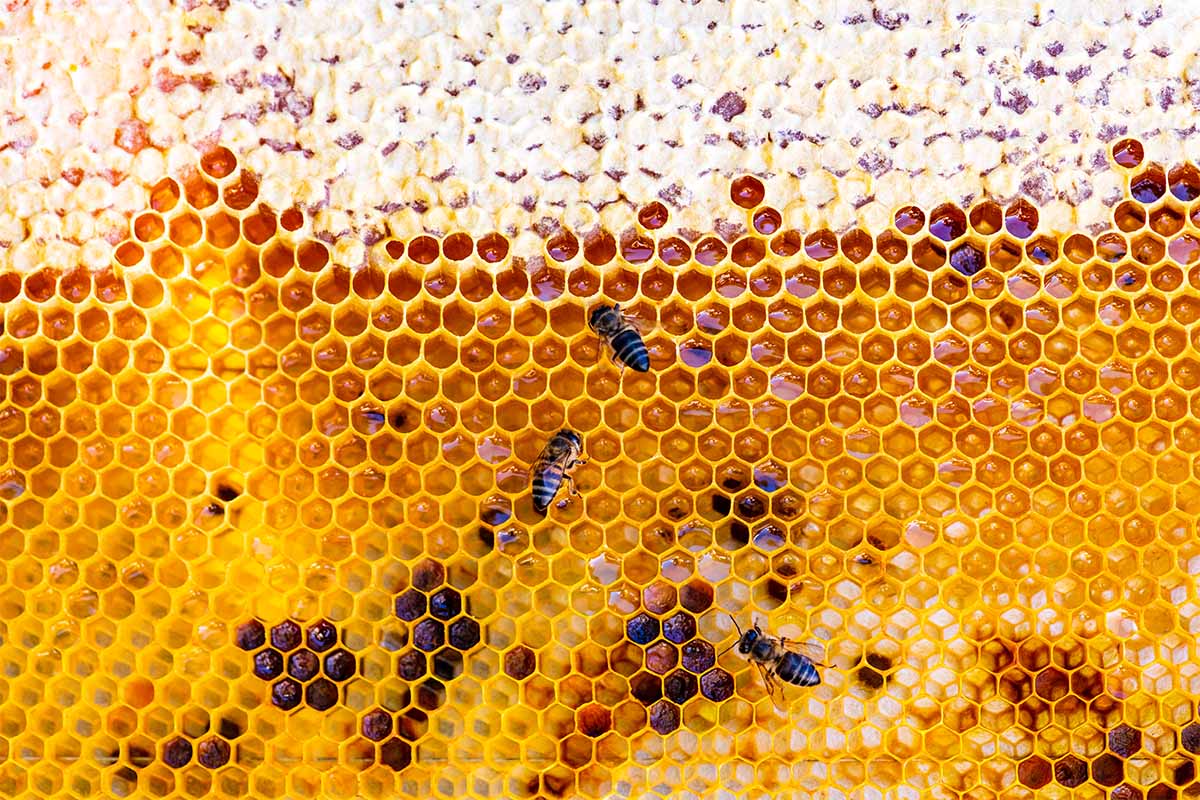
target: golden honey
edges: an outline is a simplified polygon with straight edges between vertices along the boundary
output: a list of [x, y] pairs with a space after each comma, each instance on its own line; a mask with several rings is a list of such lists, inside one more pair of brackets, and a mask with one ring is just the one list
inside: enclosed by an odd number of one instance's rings
[[[315, 233], [311, 210], [262, 203], [256, 176], [221, 146], [154, 184], [104, 270], [39, 268], [0, 275], [4, 320], [0, 422], [0, 796], [315, 797], [901, 796], [1178, 798], [1197, 795], [1200, 601], [1196, 597], [1200, 362], [1191, 330], [1200, 315], [1200, 171], [1150, 164], [1132, 138], [1110, 149], [1127, 191], [1104, 232], [1046, 231], [1031, 201], [897, 208], [885, 229], [793, 231], [757, 177], [737, 176], [728, 188], [733, 227], [703, 233], [676, 227], [662, 202], [640, 207], [620, 230], [552, 228], [537, 252], [517, 252], [506, 235], [446, 231], [363, 240]], [[731, 617], [829, 646], [821, 687], [791, 691], [788, 713], [775, 710], [755, 669], [733, 651]], [[582, 498], [558, 501], [543, 522], [529, 504], [528, 468], [549, 436], [565, 425], [581, 432], [590, 462], [576, 473]], [[619, 302], [645, 330], [652, 372], [619, 372], [585, 323], [598, 302]]]

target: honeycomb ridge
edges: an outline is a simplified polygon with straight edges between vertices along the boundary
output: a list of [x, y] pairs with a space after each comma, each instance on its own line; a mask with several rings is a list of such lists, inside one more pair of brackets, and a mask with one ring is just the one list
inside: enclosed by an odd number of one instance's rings
[[[900, 792], [963, 797], [1104, 796], [1158, 800], [1196, 795], [1200, 544], [1196, 542], [1199, 361], [1193, 336], [1200, 309], [1200, 170], [1147, 162], [1140, 142], [1122, 138], [1108, 154], [1127, 189], [1106, 230], [1059, 235], [1045, 229], [1031, 200], [898, 207], [884, 230], [790, 230], [758, 177], [740, 176], [727, 187], [736, 222], [704, 234], [674, 226], [666, 204], [649, 203], [617, 230], [543, 224], [543, 254], [522, 258], [504, 233], [331, 238], [314, 232], [311, 208], [274, 209], [260, 199], [258, 178], [222, 146], [155, 184], [105, 270], [43, 268], [0, 275], [4, 325], [0, 353], [0, 794], [5, 796], [290, 797], [368, 796], [577, 797], [808, 793], [860, 798]], [[751, 665], [729, 649], [735, 624], [754, 620], [780, 635], [823, 642], [830, 652], [821, 687], [793, 692], [780, 713]], [[549, 436], [565, 424], [581, 432], [591, 461], [577, 472], [581, 498], [560, 497], [544, 522], [528, 501], [528, 468]], [[646, 333], [651, 373], [621, 372], [604, 358], [585, 316], [599, 302], [619, 302]]]

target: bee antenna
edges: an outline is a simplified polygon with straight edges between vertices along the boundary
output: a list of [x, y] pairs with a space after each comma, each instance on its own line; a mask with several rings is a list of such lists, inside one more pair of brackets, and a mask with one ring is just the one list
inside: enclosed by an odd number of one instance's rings
[[717, 654], [718, 657], [732, 649], [736, 646], [742, 637], [742, 632], [735, 618], [729, 613], [730, 618], [738, 632], [738, 637], [734, 642], [734, 643]]

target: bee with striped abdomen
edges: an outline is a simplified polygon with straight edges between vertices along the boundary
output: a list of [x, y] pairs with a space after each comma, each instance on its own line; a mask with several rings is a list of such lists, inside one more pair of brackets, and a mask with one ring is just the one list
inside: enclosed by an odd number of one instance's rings
[[592, 311], [589, 318], [589, 326], [595, 331], [622, 369], [627, 366], [638, 372], [648, 372], [650, 367], [649, 355], [641, 334], [631, 321], [621, 312], [619, 304], [609, 305], [601, 304]]
[[[773, 636], [763, 631], [756, 622], [750, 630], [743, 632], [731, 616], [740, 638], [726, 650], [736, 647], [738, 652], [757, 667], [763, 678], [765, 686], [777, 708], [783, 709], [781, 682], [797, 686], [808, 687], [819, 685], [822, 679], [816, 667], [823, 666], [824, 653], [820, 645], [813, 643], [803, 643]], [[808, 650], [807, 654], [801, 651]]]
[[553, 500], [562, 484], [567, 482], [570, 494], [577, 494], [571, 474], [574, 469], [586, 462], [582, 454], [583, 444], [581, 436], [575, 431], [564, 428], [554, 435], [548, 442], [531, 467], [531, 480], [533, 507], [538, 512], [544, 514]]

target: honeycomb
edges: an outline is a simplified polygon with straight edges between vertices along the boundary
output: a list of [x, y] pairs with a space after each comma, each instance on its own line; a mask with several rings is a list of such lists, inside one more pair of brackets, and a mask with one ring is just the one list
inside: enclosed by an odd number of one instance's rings
[[[4, 320], [0, 357], [0, 796], [9, 797], [916, 797], [1104, 797], [1149, 800], [1200, 796], [1199, 653], [1199, 452], [1200, 169], [1149, 163], [1139, 142], [1124, 138], [1108, 154], [1126, 189], [1105, 231], [1064, 235], [1043, 226], [1031, 201], [897, 208], [885, 230], [789, 230], [758, 177], [738, 176], [728, 188], [736, 224], [708, 234], [676, 226], [662, 202], [641, 207], [622, 230], [547, 228], [542, 253], [518, 254], [502, 232], [337, 237], [314, 231], [315, 207], [274, 208], [260, 199], [258, 177], [220, 145], [155, 183], [105, 269], [43, 267], [0, 275]], [[797, 690], [777, 709], [756, 668], [729, 646], [755, 620], [772, 633], [825, 646], [821, 686]], [[529, 502], [529, 464], [563, 425], [582, 433], [589, 462], [576, 472], [581, 497], [560, 494], [544, 520]], [[651, 372], [619, 371], [585, 323], [590, 307], [618, 301], [646, 334]]]

